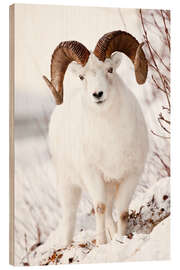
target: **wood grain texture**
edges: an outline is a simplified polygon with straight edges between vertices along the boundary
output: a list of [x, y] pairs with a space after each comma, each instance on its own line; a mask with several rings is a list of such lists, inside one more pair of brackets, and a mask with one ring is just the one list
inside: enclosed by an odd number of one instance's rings
[[14, 29], [15, 25], [14, 23], [15, 15], [15, 7], [16, 6], [12, 5], [9, 8], [9, 62], [10, 60], [9, 67], [9, 101], [9, 131], [10, 129], [9, 138], [9, 147], [10, 151], [9, 156], [9, 188], [9, 201], [10, 199], [9, 206], [10, 206], [9, 213], [9, 263], [13, 265], [14, 265], [14, 204], [14, 152], [14, 59], [15, 55], [14, 52], [15, 46], [14, 48], [15, 33]]

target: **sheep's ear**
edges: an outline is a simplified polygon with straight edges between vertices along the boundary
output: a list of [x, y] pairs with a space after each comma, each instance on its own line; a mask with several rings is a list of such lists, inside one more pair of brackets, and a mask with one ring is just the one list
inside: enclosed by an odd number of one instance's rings
[[118, 52], [116, 52], [112, 54], [111, 59], [115, 69], [117, 69], [119, 66], [121, 62], [122, 58], [122, 54]]
[[76, 75], [79, 75], [82, 68], [82, 66], [76, 62], [74, 61], [70, 63], [72, 64], [69, 65], [69, 70]]

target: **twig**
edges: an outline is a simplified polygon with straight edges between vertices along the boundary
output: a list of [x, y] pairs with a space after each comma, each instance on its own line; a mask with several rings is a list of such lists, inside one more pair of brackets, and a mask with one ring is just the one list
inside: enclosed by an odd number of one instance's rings
[[164, 167], [166, 172], [167, 172], [167, 175], [170, 176], [170, 167], [165, 163], [157, 152], [154, 152], [155, 156], [157, 156]]
[[161, 135], [157, 134], [152, 130], [151, 129], [151, 133], [156, 136], [163, 139], [170, 139], [170, 137], [168, 137]]
[[170, 121], [164, 118], [161, 112], [159, 115], [159, 118], [165, 122], [170, 125]]
[[161, 9], [161, 14], [163, 21], [166, 35], [167, 43], [168, 43], [169, 51], [171, 49], [170, 45], [169, 32], [167, 28], [166, 22], [163, 14], [163, 12]]
[[170, 131], [168, 130], [166, 130], [168, 129], [164, 127], [162, 123], [160, 118], [158, 118], [158, 121], [163, 130], [170, 134]]

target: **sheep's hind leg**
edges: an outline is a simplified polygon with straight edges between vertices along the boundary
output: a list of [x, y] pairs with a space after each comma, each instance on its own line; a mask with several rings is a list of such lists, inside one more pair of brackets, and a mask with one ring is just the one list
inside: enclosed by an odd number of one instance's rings
[[62, 218], [59, 223], [56, 229], [53, 231], [51, 233], [43, 245], [42, 245], [37, 249], [37, 253], [42, 255], [44, 253], [51, 249], [57, 249], [66, 247], [72, 242], [75, 225], [76, 215], [78, 204], [80, 199], [81, 191], [78, 187], [59, 185], [61, 184], [57, 185], [57, 193], [60, 197], [60, 201], [62, 209]]
[[116, 195], [115, 202], [115, 207], [117, 211], [118, 218], [117, 227], [118, 235], [125, 235], [127, 230], [128, 218], [128, 211], [129, 205], [131, 201], [132, 197], [138, 183], [138, 177], [136, 176], [132, 176], [123, 180], [120, 184]]
[[117, 192], [118, 184], [110, 182], [111, 183], [106, 183], [107, 197], [107, 202], [106, 219], [106, 234], [108, 241], [112, 240], [117, 231], [117, 225], [114, 220], [112, 214], [113, 208], [113, 204], [116, 192]]

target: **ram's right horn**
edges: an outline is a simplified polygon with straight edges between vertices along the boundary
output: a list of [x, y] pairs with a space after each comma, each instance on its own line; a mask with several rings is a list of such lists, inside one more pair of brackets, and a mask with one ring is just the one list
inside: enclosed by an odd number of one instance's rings
[[64, 41], [66, 42], [61, 42], [54, 51], [52, 56], [51, 63], [51, 81], [49, 81], [47, 77], [43, 75], [43, 78], [52, 92], [53, 95], [57, 104], [62, 104], [63, 102], [63, 82], [65, 73], [69, 64], [73, 61], [75, 61], [83, 66], [87, 63], [90, 53], [86, 47], [82, 44], [80, 42], [74, 41]]

